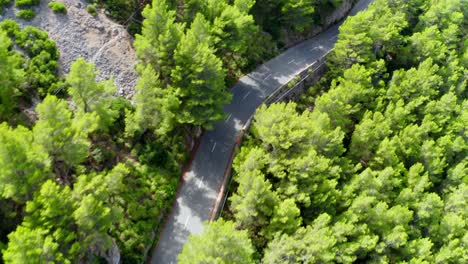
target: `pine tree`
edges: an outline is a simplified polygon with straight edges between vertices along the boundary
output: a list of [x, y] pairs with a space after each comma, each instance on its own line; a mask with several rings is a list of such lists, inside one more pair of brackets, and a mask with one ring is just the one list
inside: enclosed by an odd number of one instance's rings
[[21, 126], [13, 129], [3, 122], [0, 126], [0, 196], [4, 198], [12, 198], [15, 202], [23, 203], [31, 199], [33, 195], [39, 188], [44, 179], [49, 177], [49, 165], [48, 155], [38, 146], [33, 141], [33, 135], [30, 130]]
[[171, 86], [180, 101], [180, 108], [176, 117], [180, 124], [189, 124], [208, 128], [212, 127], [212, 123], [223, 118], [223, 106], [231, 99], [231, 94], [225, 89], [224, 82], [225, 74], [220, 60], [214, 55], [215, 51], [212, 46], [209, 34], [209, 25], [202, 15], [197, 15], [190, 28], [182, 38], [175, 52], [174, 58], [176, 66], [171, 73], [172, 82]]
[[141, 133], [148, 129], [158, 135], [167, 135], [174, 128], [177, 110], [179, 106], [179, 102], [175, 94], [173, 94], [171, 89], [163, 89], [161, 82], [156, 76], [158, 76], [151, 66], [147, 66], [141, 71], [141, 75], [135, 88], [136, 92], [134, 97], [135, 111], [131, 113], [127, 113], [126, 124], [126, 133], [130, 136], [134, 135], [138, 130]]
[[12, 42], [3, 30], [0, 30], [0, 101], [0, 122], [8, 120], [15, 112], [14, 110], [17, 106], [16, 98], [21, 94], [21, 85], [24, 81], [24, 71], [20, 67], [20, 61], [19, 56], [15, 55], [15, 53], [9, 50], [12, 44]]
[[55, 166], [64, 163], [63, 172], [64, 176], [68, 175], [68, 169], [82, 162], [87, 157], [90, 144], [88, 138], [88, 134], [97, 128], [97, 121], [98, 119], [96, 115], [87, 113], [82, 115], [78, 118], [73, 118], [72, 113], [68, 108], [67, 102], [54, 96], [50, 95], [45, 98], [43, 102], [38, 105], [36, 109], [39, 115], [39, 119], [33, 129], [34, 138], [34, 142], [39, 145], [49, 154], [53, 161]]
[[72, 97], [73, 104], [76, 108], [75, 114], [79, 114], [95, 112], [99, 116], [100, 126], [101, 129], [106, 129], [111, 126], [118, 113], [112, 109], [111, 104], [116, 89], [112, 79], [106, 81], [98, 82], [96, 80], [96, 72], [92, 63], [88, 63], [82, 58], [78, 58], [71, 66], [66, 82], [69, 84], [69, 92]]
[[170, 74], [171, 70], [174, 66], [174, 52], [183, 34], [183, 24], [179, 24], [175, 22], [175, 11], [169, 10], [169, 7], [165, 0], [153, 0], [152, 4], [146, 6], [142, 13], [144, 19], [142, 27], [142, 33], [136, 35], [134, 44], [137, 56], [143, 63], [151, 65], [160, 78], [163, 79], [167, 78]]
[[186, 264], [217, 263], [222, 264], [234, 263], [245, 264], [253, 263], [252, 257], [254, 250], [246, 232], [235, 229], [235, 223], [221, 219], [206, 225], [202, 234], [198, 235], [191, 235], [178, 258], [180, 264]]

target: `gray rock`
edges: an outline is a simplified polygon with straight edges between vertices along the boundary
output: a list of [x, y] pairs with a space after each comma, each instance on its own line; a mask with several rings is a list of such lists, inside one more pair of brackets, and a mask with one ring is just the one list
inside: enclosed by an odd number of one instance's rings
[[132, 96], [134, 92], [134, 87], [137, 80], [138, 76], [134, 68], [136, 62], [135, 53], [133, 46], [133, 40], [124, 27], [106, 17], [101, 11], [96, 17], [91, 16], [85, 9], [80, 7], [86, 6], [86, 2], [81, 0], [59, 0], [67, 6], [67, 14], [55, 14], [48, 6], [49, 0], [42, 0], [39, 6], [35, 7], [36, 17], [30, 22], [15, 17], [17, 9], [13, 7], [5, 8], [2, 16], [0, 16], [0, 21], [8, 18], [16, 20], [22, 27], [31, 25], [48, 32], [49, 37], [55, 41], [60, 53], [59, 61], [60, 67], [59, 75], [68, 73], [71, 65], [77, 58], [82, 57], [90, 62], [94, 62], [98, 71], [98, 80], [107, 79], [113, 77], [119, 94], [128, 98]]

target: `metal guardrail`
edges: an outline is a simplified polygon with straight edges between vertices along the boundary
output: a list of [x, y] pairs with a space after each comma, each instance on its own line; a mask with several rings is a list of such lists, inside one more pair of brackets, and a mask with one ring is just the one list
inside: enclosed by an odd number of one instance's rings
[[[265, 98], [262, 104], [270, 105], [274, 103], [278, 102], [282, 100], [292, 92], [307, 79], [313, 75], [325, 62], [328, 55], [333, 49], [331, 49], [310, 65], [305, 69], [298, 73], [297, 75], [286, 83], [282, 85]], [[241, 144], [244, 133], [249, 129], [253, 121], [254, 112], [245, 123], [242, 129], [238, 135], [237, 134], [237, 139], [232, 149], [230, 157], [228, 161], [228, 165], [223, 176], [223, 182], [218, 197], [222, 199], [221, 204], [219, 199], [214, 208], [212, 213], [210, 217], [210, 221], [215, 220], [220, 217], [224, 207], [227, 200], [228, 187], [230, 184], [232, 177], [231, 178], [232, 170], [232, 162], [237, 153], [238, 149]], [[302, 76], [292, 87], [288, 87], [291, 82], [293, 81], [296, 76]], [[222, 198], [220, 196], [221, 194]]]
[[293, 80], [294, 82], [294, 78], [293, 78], [286, 83], [281, 86], [274, 91], [270, 95], [266, 97], [262, 104], [266, 104], [269, 105], [272, 103], [279, 102], [282, 97], [284, 98], [285, 94], [283, 93], [288, 93], [299, 85], [305, 80], [315, 73], [316, 70], [322, 66], [325, 61], [325, 60], [328, 55], [333, 49], [331, 49], [323, 55], [313, 63], [306, 68], [300, 72], [295, 76], [303, 76], [294, 86], [290, 87], [287, 86], [290, 84]]

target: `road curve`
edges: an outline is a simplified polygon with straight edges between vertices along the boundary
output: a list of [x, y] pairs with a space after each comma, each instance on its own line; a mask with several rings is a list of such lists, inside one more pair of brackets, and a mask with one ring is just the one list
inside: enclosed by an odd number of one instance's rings
[[[177, 257], [188, 237], [192, 233], [201, 233], [205, 221], [209, 220], [212, 209], [215, 205], [219, 189], [222, 183], [224, 174], [229, 162], [232, 150], [236, 143], [236, 138], [241, 130], [245, 123], [267, 96], [281, 86], [287, 83], [321, 57], [332, 49], [337, 38], [339, 23], [311, 39], [289, 49], [283, 53], [262, 65], [252, 72], [240, 79], [231, 90], [233, 94], [232, 102], [225, 106], [226, 119], [215, 124], [214, 129], [205, 133], [201, 139], [200, 144], [188, 171], [183, 175], [184, 179], [177, 196], [175, 204], [163, 228], [157, 245], [152, 254], [150, 264], [177, 264]], [[359, 0], [349, 14], [353, 15], [367, 7], [374, 0]]]

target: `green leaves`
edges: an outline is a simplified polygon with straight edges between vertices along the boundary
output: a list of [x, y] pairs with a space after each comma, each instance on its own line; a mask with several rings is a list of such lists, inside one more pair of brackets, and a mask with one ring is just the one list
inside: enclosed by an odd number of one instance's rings
[[92, 63], [88, 63], [82, 58], [78, 58], [71, 66], [66, 82], [69, 86], [69, 93], [72, 97], [73, 103], [76, 108], [75, 115], [82, 115], [86, 113], [96, 113], [99, 118], [99, 129], [107, 130], [112, 125], [118, 114], [111, 106], [116, 89], [112, 79], [100, 82], [96, 82], [96, 72]]
[[50, 163], [48, 155], [37, 145], [33, 141], [33, 133], [29, 130], [21, 126], [14, 129], [10, 127], [5, 122], [0, 125], [0, 196], [3, 198], [10, 198], [19, 203], [24, 203], [32, 198], [32, 196], [39, 188], [41, 184], [46, 178], [50, 177], [49, 171], [50, 167]]
[[[150, 128], [156, 135], [165, 136], [178, 126], [194, 127], [199, 126], [206, 128], [210, 128], [214, 122], [223, 118], [223, 106], [230, 101], [231, 96], [224, 86], [225, 76], [225, 71], [222, 67], [222, 62], [216, 54], [215, 43], [221, 43], [221, 39], [211, 35], [213, 31], [227, 39], [222, 28], [212, 31], [212, 25], [200, 12], [196, 16], [186, 15], [192, 20], [189, 28], [183, 33], [186, 24], [175, 22], [175, 11], [169, 9], [168, 4], [163, 0], [154, 0], [151, 8], [147, 7], [143, 13], [145, 19], [142, 30], [142, 34], [136, 36], [135, 47], [141, 63], [139, 67], [141, 78], [137, 87], [137, 93], [135, 99], [135, 112], [130, 114], [127, 120], [128, 134], [132, 135], [137, 131], [142, 132]], [[193, 1], [188, 3], [189, 10], [206, 5], [205, 14], [210, 19], [215, 19], [223, 9], [218, 8], [227, 4], [218, 1], [204, 2]], [[145, 115], [151, 113], [157, 118], [150, 120]], [[236, 18], [227, 18], [225, 23], [229, 23]]]
[[47, 230], [39, 229], [32, 230], [27, 227], [19, 226], [16, 231], [10, 234], [9, 237], [10, 242], [8, 248], [3, 253], [3, 259], [8, 263], [18, 262], [19, 263], [27, 263], [32, 260], [42, 262], [55, 263], [53, 262], [68, 263], [72, 263], [71, 260], [64, 258], [63, 254], [58, 251], [59, 244], [49, 237], [46, 237]]
[[[429, 1], [390, 1], [378, 0], [368, 10], [348, 19], [340, 29], [339, 39], [330, 58], [330, 72], [323, 85], [330, 84], [330, 89], [322, 92], [319, 97], [303, 100], [312, 103], [300, 107], [304, 112], [297, 112], [295, 103], [282, 103], [259, 107], [243, 146], [234, 163], [234, 189], [229, 209], [238, 226], [247, 230], [259, 254], [257, 261], [264, 263], [351, 263], [355, 262], [390, 263], [449, 263], [466, 262], [467, 223], [466, 182], [466, 111], [464, 65], [458, 58], [463, 58], [461, 28], [465, 23], [461, 15], [461, 1], [433, 3]], [[268, 204], [263, 197], [277, 197]]]
[[67, 186], [61, 186], [50, 180], [46, 181], [32, 201], [28, 202], [26, 206], [26, 215], [23, 222], [9, 237], [10, 241], [5, 252], [5, 260], [16, 257], [36, 254], [33, 259], [38, 260], [45, 258], [44, 262], [64, 262], [69, 263], [77, 259], [81, 259], [90, 261], [98, 256], [109, 257], [111, 247], [116, 243], [110, 232], [114, 225], [122, 220], [123, 216], [119, 196], [123, 187], [123, 178], [130, 172], [124, 165], [119, 164], [111, 171], [98, 174], [79, 176], [73, 190]]
[[173, 55], [175, 50], [182, 35], [184, 25], [175, 22], [175, 12], [170, 10], [165, 0], [154, 0], [151, 6], [147, 5], [143, 11], [142, 14], [144, 18], [142, 29], [142, 33], [135, 36], [135, 42], [134, 44], [137, 56], [145, 64], [149, 64], [156, 72], [161, 73], [161, 79], [169, 75], [171, 69], [174, 65]]
[[278, 198], [272, 189], [272, 184], [266, 179], [262, 171], [267, 161], [265, 158], [265, 152], [258, 148], [254, 148], [244, 157], [247, 164], [243, 164], [236, 160], [236, 163], [240, 165], [239, 171], [243, 171], [239, 178], [235, 180], [239, 183], [238, 191], [231, 198], [231, 203], [236, 219], [237, 223], [239, 226], [253, 231], [268, 224], [268, 219], [273, 213], [275, 206], [279, 203]]
[[257, 111], [255, 115], [255, 119], [253, 127], [253, 132], [264, 144], [264, 148], [273, 147], [272, 155], [298, 152], [303, 146], [307, 140], [308, 133], [311, 128], [311, 122], [307, 113], [303, 115], [298, 115], [295, 110], [295, 103], [286, 104], [280, 103], [267, 108], [266, 105], [262, 105]]
[[55, 163], [63, 162], [68, 167], [72, 167], [82, 162], [87, 157], [90, 144], [87, 138], [88, 134], [96, 129], [98, 117], [94, 114], [86, 113], [79, 117], [72, 118], [72, 112], [68, 109], [67, 102], [50, 95], [45, 98], [43, 102], [37, 106], [37, 110], [39, 119], [33, 129], [35, 140], [36, 143], [42, 146], [45, 151], [51, 156]]
[[190, 236], [188, 241], [184, 246], [182, 253], [178, 256], [179, 263], [183, 264], [188, 263], [213, 263], [222, 264], [235, 263], [246, 264], [253, 263], [252, 256], [254, 252], [252, 245], [245, 231], [236, 230], [233, 222], [227, 221], [220, 220], [208, 224], [207, 223], [202, 234]]
[[5, 121], [10, 119], [15, 113], [15, 109], [17, 106], [17, 97], [22, 94], [21, 86], [24, 81], [24, 72], [20, 66], [20, 57], [15, 52], [11, 52], [10, 49], [12, 42], [7, 36], [5, 32], [0, 29], [0, 79], [3, 81], [0, 81], [0, 121]]
[[315, 2], [311, 0], [285, 0], [281, 9], [283, 15], [281, 21], [287, 25], [289, 25], [294, 31], [299, 32], [303, 32], [309, 28], [313, 25], [314, 19], [313, 15], [315, 11], [314, 4], [315, 6]]
[[176, 117], [179, 123], [184, 124], [189, 124], [210, 128], [213, 122], [222, 119], [223, 115], [223, 106], [230, 101], [231, 95], [225, 90], [224, 81], [225, 76], [221, 61], [215, 56], [207, 30], [208, 30], [207, 22], [202, 15], [197, 15], [190, 28], [180, 42], [175, 52], [174, 58], [176, 66], [171, 72], [172, 86], [176, 93], [181, 103], [179, 112]]
[[306, 228], [301, 228], [291, 236], [286, 235], [278, 236], [269, 244], [265, 255], [263, 259], [263, 263], [306, 263], [329, 262], [333, 261], [335, 253], [334, 245], [337, 243], [329, 224], [332, 218], [326, 214], [321, 214], [314, 222], [314, 223]]

